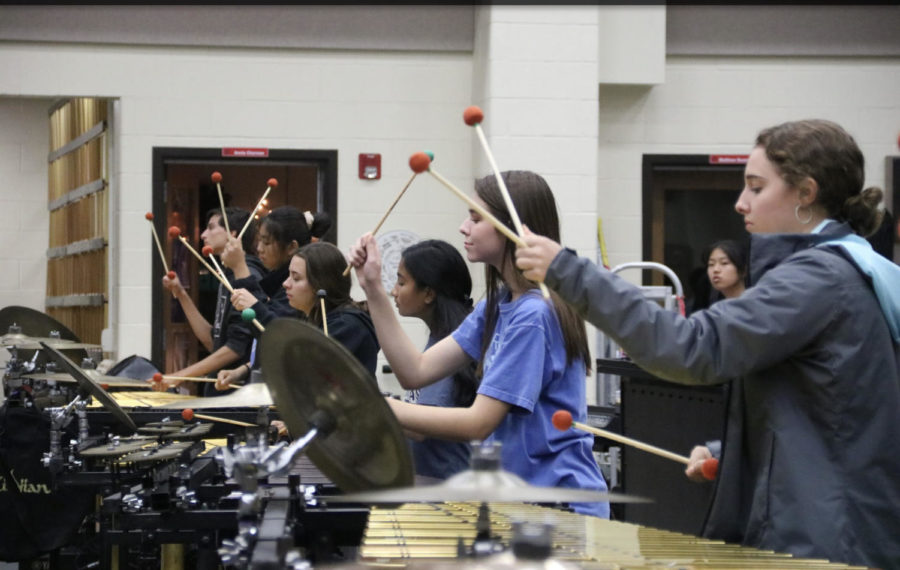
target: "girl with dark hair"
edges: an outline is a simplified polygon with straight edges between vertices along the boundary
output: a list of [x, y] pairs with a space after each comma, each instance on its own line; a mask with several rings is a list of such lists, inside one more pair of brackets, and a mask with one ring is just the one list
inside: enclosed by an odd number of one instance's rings
[[[237, 239], [230, 239], [223, 255], [223, 262], [234, 271], [236, 279], [231, 300], [234, 307], [241, 311], [246, 308], [254, 308], [257, 320], [264, 325], [279, 316], [297, 316], [296, 310], [288, 303], [282, 283], [288, 278], [290, 260], [297, 250], [326, 233], [331, 225], [330, 218], [324, 213], [314, 214], [312, 224], [308, 223], [307, 215], [290, 205], [275, 208], [259, 223], [258, 257], [269, 272], [264, 278], [257, 280], [249, 272], [246, 267], [244, 251]], [[309, 228], [315, 228], [315, 235]]]
[[[745, 185], [735, 206], [751, 236], [750, 287], [739, 297], [723, 301], [685, 318], [645, 299], [640, 289], [559, 245], [558, 239], [526, 234], [516, 262], [529, 278], [541, 279], [626, 350], [634, 362], [657, 377], [684, 384], [721, 384], [731, 379], [728, 416], [716, 486], [703, 531], [704, 536], [800, 556], [873, 567], [896, 568], [900, 562], [900, 526], [896, 509], [900, 498], [900, 268], [874, 251], [864, 238], [879, 225], [881, 190], [863, 187], [864, 160], [858, 145], [843, 128], [827, 120], [806, 120], [781, 124], [761, 131], [745, 166]], [[691, 455], [687, 476], [697, 472], [710, 452], [699, 446]]]
[[[447, 242], [439, 240], [426, 240], [408, 247], [403, 251], [397, 271], [397, 281], [391, 292], [400, 316], [420, 318], [429, 327], [429, 335], [426, 350], [455, 330], [472, 310], [471, 290], [472, 282], [465, 262], [457, 250]], [[411, 447], [417, 475], [440, 479], [444, 479], [468, 468], [470, 461], [470, 445], [466, 442], [457, 442], [425, 437], [421, 440], [411, 439]], [[477, 387], [474, 362], [453, 374], [430, 385], [408, 391], [405, 401], [429, 406], [469, 407], [474, 400]], [[404, 378], [397, 376], [401, 385], [405, 387]]]
[[[374, 383], [379, 346], [374, 327], [368, 313], [350, 297], [351, 279], [343, 274], [348, 261], [337, 247], [327, 242], [318, 242], [304, 245], [293, 255], [289, 263], [288, 274], [282, 284], [286, 299], [296, 316], [308, 318], [310, 323], [320, 328], [327, 322], [329, 336], [344, 345], [370, 373]], [[242, 366], [237, 369], [220, 373], [215, 388], [221, 390], [227, 389], [230, 384], [244, 379], [249, 371], [249, 366]], [[317, 293], [324, 289], [325, 318], [323, 318], [321, 303]]]
[[[397, 376], [410, 388], [428, 386], [476, 360], [480, 382], [474, 402], [468, 407], [443, 407], [425, 406], [387, 399], [403, 428], [425, 436], [460, 441], [491, 439], [502, 443], [502, 467], [537, 486], [578, 488], [605, 491], [607, 487], [592, 452], [593, 436], [580, 430], [557, 431], [550, 422], [554, 411], [568, 409], [577, 421], [586, 421], [585, 386], [589, 357], [583, 320], [557, 296], [545, 301], [535, 283], [524, 278], [515, 267], [514, 244], [473, 210], [460, 227], [469, 261], [485, 263], [487, 295], [456, 330], [421, 354], [402, 330], [381, 283], [380, 255], [374, 237], [367, 233], [351, 248], [351, 261], [366, 295], [382, 348]], [[531, 172], [515, 171], [502, 173], [514, 205], [523, 223], [552, 235], [560, 235], [555, 198], [543, 178]], [[476, 181], [477, 200], [509, 227], [511, 218], [493, 175]], [[608, 502], [572, 504], [577, 512], [609, 517]]]
[[723, 298], [727, 299], [739, 297], [746, 290], [745, 281], [747, 274], [747, 266], [748, 262], [746, 248], [736, 241], [732, 240], [720, 240], [712, 244], [709, 248], [709, 253], [706, 257], [707, 274], [712, 287], [716, 292], [716, 298], [710, 300], [714, 302]]
[[[372, 320], [361, 304], [350, 298], [351, 282], [350, 275], [343, 275], [348, 262], [342, 252], [331, 243], [317, 242], [300, 248], [291, 261], [289, 275], [283, 284], [288, 299], [292, 307], [306, 314], [310, 323], [321, 328], [327, 322], [329, 336], [344, 345], [371, 374], [374, 382], [379, 346]], [[323, 290], [324, 294], [325, 313], [324, 317], [317, 292]]]

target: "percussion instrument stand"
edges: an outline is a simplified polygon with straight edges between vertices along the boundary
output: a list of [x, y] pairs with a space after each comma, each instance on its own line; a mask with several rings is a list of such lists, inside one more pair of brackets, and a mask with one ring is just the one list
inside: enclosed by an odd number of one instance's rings
[[259, 434], [255, 444], [246, 444], [232, 449], [226, 446], [220, 449], [220, 455], [216, 458], [221, 461], [226, 475], [235, 479], [242, 491], [238, 509], [238, 533], [234, 540], [224, 540], [218, 551], [223, 564], [240, 568], [248, 568], [251, 554], [259, 533], [259, 524], [264, 493], [260, 489], [259, 482], [271, 476], [284, 475], [289, 471], [295, 458], [309, 446], [319, 434], [327, 436], [337, 426], [334, 418], [326, 412], [315, 412], [310, 420], [310, 429], [304, 436], [295, 440], [289, 446], [283, 441], [269, 448], [266, 432]]
[[[504, 548], [499, 537], [492, 534], [490, 519], [490, 512], [487, 502], [482, 501], [479, 506], [478, 516], [476, 522], [476, 536], [470, 548], [466, 547], [461, 537], [457, 545], [457, 554], [459, 558], [481, 558], [502, 552]], [[498, 442], [489, 443], [483, 442], [473, 442], [470, 462], [472, 471], [499, 471], [502, 445]]]
[[[73, 401], [63, 407], [54, 407], [45, 409], [50, 418], [50, 442], [49, 451], [43, 454], [42, 464], [49, 469], [54, 475], [60, 473], [64, 467], [61, 442], [62, 430], [72, 421], [72, 410], [78, 410], [79, 422], [79, 437], [81, 441], [86, 441], [87, 435], [87, 422], [86, 409], [87, 401], [79, 394]], [[70, 456], [67, 463], [71, 467], [81, 466], [81, 461]]]

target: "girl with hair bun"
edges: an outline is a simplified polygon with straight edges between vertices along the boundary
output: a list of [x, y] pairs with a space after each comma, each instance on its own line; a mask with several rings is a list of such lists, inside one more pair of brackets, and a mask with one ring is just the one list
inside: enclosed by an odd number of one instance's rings
[[253, 307], [257, 320], [264, 325], [279, 316], [298, 316], [296, 310], [289, 304], [282, 283], [288, 278], [290, 261], [299, 248], [308, 244], [324, 235], [331, 226], [330, 216], [322, 212], [312, 216], [312, 224], [308, 220], [307, 215], [293, 206], [285, 205], [274, 209], [261, 220], [258, 232], [258, 257], [269, 272], [266, 276], [259, 280], [252, 277], [246, 267], [244, 253], [240, 243], [235, 239], [230, 239], [223, 255], [223, 262], [234, 271], [236, 279], [231, 300], [234, 307], [240, 311]]
[[[801, 556], [880, 568], [898, 568], [900, 557], [900, 399], [900, 267], [875, 252], [864, 238], [879, 226], [881, 190], [863, 187], [865, 160], [855, 141], [842, 127], [825, 119], [787, 122], [761, 131], [746, 163], [743, 189], [735, 206], [751, 236], [750, 287], [738, 298], [725, 300], [685, 318], [643, 298], [641, 290], [559, 245], [552, 236], [527, 235], [516, 264], [530, 279], [541, 279], [603, 332], [616, 339], [636, 364], [662, 379], [684, 384], [719, 384], [731, 380], [727, 422], [716, 486], [703, 534], [708, 537]], [[709, 456], [692, 453], [688, 476]]]

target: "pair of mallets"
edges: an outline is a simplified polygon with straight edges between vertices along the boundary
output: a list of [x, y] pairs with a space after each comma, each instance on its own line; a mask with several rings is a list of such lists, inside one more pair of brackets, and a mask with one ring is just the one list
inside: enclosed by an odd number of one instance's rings
[[[151, 212], [147, 212], [144, 217], [150, 222], [152, 234], [155, 242], [166, 274], [170, 279], [174, 279], [177, 274], [169, 269], [163, 249], [154, 222], [154, 216]], [[267, 188], [248, 218], [246, 222], [236, 237], [240, 240], [256, 214], [264, 203], [270, 191], [278, 186], [278, 181], [274, 178], [270, 178], [267, 182]], [[217, 171], [212, 173], [211, 180], [216, 184], [221, 211], [221, 216], [223, 225], [227, 234], [231, 233], [227, 215], [225, 209], [223, 196], [221, 188], [222, 174]], [[174, 226], [168, 229], [169, 237], [174, 239], [180, 235], [180, 230]]]
[[[481, 126], [484, 116], [483, 110], [476, 106], [470, 106], [463, 112], [463, 119], [466, 124], [475, 128], [484, 151], [490, 164], [498, 186], [515, 228], [515, 233], [481, 205], [432, 168], [434, 157], [433, 153], [423, 151], [415, 153], [409, 158], [409, 165], [413, 174], [371, 233], [375, 234], [418, 174], [427, 171], [439, 182], [454, 193], [458, 197], [505, 236], [521, 247], [526, 244], [521, 237], [524, 232], [521, 222], [503, 178], [495, 160]], [[549, 291], [542, 281], [539, 285], [544, 298], [549, 298]], [[348, 275], [351, 267], [349, 263], [343, 274]]]

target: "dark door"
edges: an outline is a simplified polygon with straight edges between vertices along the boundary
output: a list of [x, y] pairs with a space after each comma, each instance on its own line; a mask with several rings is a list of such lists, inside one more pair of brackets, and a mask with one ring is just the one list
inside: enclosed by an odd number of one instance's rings
[[[743, 186], [744, 156], [694, 155], [645, 155], [643, 161], [643, 259], [661, 263], [672, 269], [681, 281], [685, 294], [686, 307], [696, 306], [695, 296], [709, 294], [702, 285], [706, 277], [705, 260], [701, 258], [704, 251], [714, 241], [725, 239], [746, 240], [748, 236], [741, 217], [733, 208]], [[647, 285], [669, 284], [661, 272], [647, 272], [644, 278]]]

